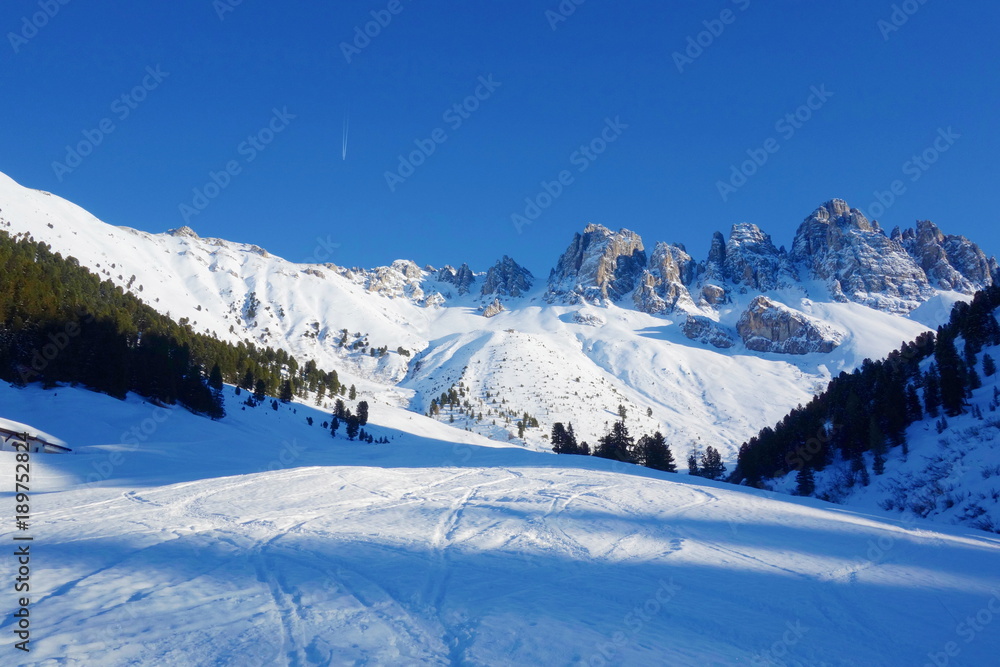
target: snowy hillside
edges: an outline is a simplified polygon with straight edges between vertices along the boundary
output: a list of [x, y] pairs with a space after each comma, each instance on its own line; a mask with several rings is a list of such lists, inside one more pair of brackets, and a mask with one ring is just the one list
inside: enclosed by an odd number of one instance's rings
[[[887, 664], [991, 664], [1000, 646], [1000, 636], [982, 621], [1000, 587], [1000, 541], [976, 532], [849, 511], [810, 499], [790, 499], [591, 458], [553, 455], [506, 447], [397, 408], [382, 406], [372, 410], [372, 433], [390, 444], [368, 445], [333, 439], [318, 424], [327, 414], [299, 404], [241, 410], [230, 394], [228, 417], [216, 423], [189, 413], [64, 387], [47, 391], [0, 387], [0, 406], [27, 423], [68, 440], [74, 454], [33, 456], [32, 664], [239, 664], [248, 665], [407, 664], [455, 665], [752, 664], [882, 665]], [[15, 455], [2, 452], [0, 475], [11, 480]], [[8, 615], [0, 624], [9, 639], [13, 619]], [[12, 526], [6, 521], [0, 538], [9, 541]], [[9, 579], [13, 560], [1, 561]]]
[[[1000, 375], [986, 373], [983, 367], [983, 357], [1000, 358], [1000, 347], [990, 346], [977, 356], [977, 372], [982, 378], [983, 386], [973, 390], [964, 414], [948, 417], [939, 414], [929, 415], [908, 427], [905, 434], [906, 448], [892, 448], [886, 453], [885, 470], [882, 475], [869, 474], [869, 484], [863, 484], [851, 470], [849, 461], [838, 460], [815, 476], [815, 495], [854, 507], [900, 513], [905, 516], [917, 516], [945, 523], [960, 524], [1000, 534], [1000, 386]], [[771, 489], [794, 494], [797, 474], [792, 472], [768, 485]], [[874, 454], [866, 451], [864, 458], [866, 470], [874, 470]], [[920, 366], [925, 373], [932, 364], [934, 359], [926, 359]]]
[[[371, 400], [426, 413], [432, 401], [453, 386], [463, 388], [463, 407], [437, 417], [503, 442], [511, 440], [531, 449], [549, 449], [544, 436], [555, 421], [572, 421], [579, 436], [592, 441], [604, 433], [619, 405], [626, 406], [634, 434], [661, 430], [681, 457], [694, 445], [714, 443], [730, 461], [742, 442], [817, 392], [836, 373], [854, 368], [866, 357], [877, 358], [947, 318], [947, 306], [981, 281], [990, 281], [993, 266], [971, 242], [922, 228], [921, 236], [886, 237], [836, 199], [806, 220], [795, 258], [774, 248], [769, 237], [752, 225], [736, 225], [728, 242], [719, 235], [708, 262], [696, 263], [679, 247], [659, 243], [647, 259], [639, 236], [592, 225], [573, 241], [547, 283], [535, 279], [506, 257], [485, 273], [467, 267], [420, 268], [409, 259], [367, 271], [323, 263], [294, 264], [254, 246], [200, 237], [187, 228], [157, 235], [105, 224], [58, 196], [22, 187], [0, 174], [0, 230], [31, 236], [132, 292], [160, 312], [229, 341], [284, 348], [302, 361], [313, 359]], [[871, 248], [886, 245], [895, 253], [889, 276], [878, 276]], [[836, 247], [848, 254], [867, 247], [862, 266], [834, 261]], [[541, 425], [516, 439], [516, 422], [527, 412]], [[863, 275], [863, 284], [851, 293], [846, 276]], [[904, 310], [922, 302], [911, 320]], [[864, 306], [883, 302], [892, 306], [881, 310]]]

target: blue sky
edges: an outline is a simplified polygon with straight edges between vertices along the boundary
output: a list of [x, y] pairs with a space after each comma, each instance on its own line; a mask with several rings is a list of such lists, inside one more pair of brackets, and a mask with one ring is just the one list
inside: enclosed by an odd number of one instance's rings
[[[647, 241], [683, 242], [698, 260], [706, 255], [711, 232], [745, 221], [756, 223], [787, 246], [801, 220], [823, 201], [838, 196], [870, 213], [878, 190], [899, 192], [877, 217], [886, 229], [925, 217], [1000, 254], [994, 203], [1000, 150], [997, 127], [1000, 6], [995, 3], [717, 0], [709, 2], [508, 1], [500, 3], [408, 0], [340, 3], [188, 0], [160, 3], [8, 0], [0, 10], [4, 132], [0, 133], [0, 169], [21, 183], [65, 196], [110, 223], [157, 232], [189, 223], [199, 234], [255, 243], [291, 260], [324, 259], [348, 266], [375, 266], [402, 257], [437, 266], [465, 262], [482, 271], [505, 253], [545, 276], [573, 235], [589, 222], [634, 229]], [[528, 224], [513, 224], [512, 215], [539, 214]], [[419, 149], [412, 172], [399, 162]], [[527, 211], [526, 197], [546, 206]], [[66, 150], [84, 144], [78, 161]], [[343, 130], [350, 116], [345, 160]], [[750, 176], [733, 178], [733, 165]]]

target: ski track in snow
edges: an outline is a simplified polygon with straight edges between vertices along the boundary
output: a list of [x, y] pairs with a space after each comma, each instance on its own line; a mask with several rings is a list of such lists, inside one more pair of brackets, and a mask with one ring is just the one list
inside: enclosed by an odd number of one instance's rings
[[[134, 396], [123, 402], [69, 387], [52, 392], [0, 387], [0, 403], [49, 433], [70, 435], [74, 454], [33, 456], [34, 523], [39, 549], [33, 562], [34, 665], [110, 665], [548, 665], [613, 664], [751, 664], [777, 645], [791, 664], [921, 664], [956, 637], [956, 622], [983, 608], [1000, 585], [1000, 540], [977, 531], [896, 520], [802, 499], [756, 492], [586, 457], [557, 456], [504, 447], [395, 408], [380, 408], [369, 427], [375, 436], [398, 436], [389, 445], [352, 444], [305, 423], [305, 415], [323, 416], [305, 405], [238, 411], [217, 424], [174, 408], [152, 441], [127, 452], [108, 438], [145, 418], [150, 408]], [[1000, 646], [996, 633], [985, 632], [961, 647], [965, 664], [989, 664]], [[98, 485], [81, 483], [113, 451], [123, 459]], [[280, 443], [295, 441], [299, 452], [291, 467], [272, 469]], [[781, 644], [789, 623], [809, 628], [793, 645]], [[0, 475], [13, 475], [13, 455], [0, 452]], [[890, 548], [873, 560], [867, 553], [880, 540]], [[86, 426], [75, 416], [100, 415]], [[9, 633], [10, 615], [0, 625]]]

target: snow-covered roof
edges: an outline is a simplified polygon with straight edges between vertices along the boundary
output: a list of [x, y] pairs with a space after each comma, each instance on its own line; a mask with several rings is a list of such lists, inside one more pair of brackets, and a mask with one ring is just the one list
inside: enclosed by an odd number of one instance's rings
[[29, 425], [0, 417], [0, 430], [21, 434], [27, 433], [29, 437], [44, 441], [49, 444], [56, 445], [63, 447], [68, 447], [66, 442], [54, 436]]

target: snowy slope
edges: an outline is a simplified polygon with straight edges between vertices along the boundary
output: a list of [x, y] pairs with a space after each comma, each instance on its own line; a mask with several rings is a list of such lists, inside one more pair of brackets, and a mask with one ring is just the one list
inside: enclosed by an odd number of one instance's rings
[[[27, 233], [127, 289], [161, 312], [230, 341], [247, 341], [286, 349], [303, 361], [314, 358], [322, 368], [338, 370], [344, 383], [355, 384], [369, 400], [426, 412], [432, 399], [461, 381], [467, 386], [474, 419], [450, 414], [456, 424], [505, 442], [517, 432], [516, 421], [525, 411], [539, 420], [541, 428], [529, 430], [521, 444], [529, 449], [548, 449], [543, 436], [557, 420], [572, 421], [580, 438], [595, 442], [621, 403], [628, 410], [634, 435], [661, 430], [682, 457], [692, 445], [715, 444], [731, 462], [740, 443], [806, 401], [841, 370], [851, 370], [866, 357], [878, 358], [935, 324], [940, 311], [925, 308], [918, 322], [855, 304], [815, 301], [805, 294], [827, 294], [825, 285], [807, 286], [768, 293], [770, 298], [813, 316], [844, 333], [847, 339], [830, 354], [780, 355], [748, 351], [740, 342], [726, 351], [687, 339], [681, 331], [685, 313], [657, 316], [612, 305], [549, 305], [544, 299], [546, 285], [538, 284], [523, 297], [503, 299], [505, 310], [491, 319], [482, 316], [481, 274], [475, 275], [468, 295], [408, 260], [366, 271], [327, 264], [295, 264], [254, 246], [200, 237], [186, 229], [155, 235], [102, 223], [82, 209], [54, 195], [22, 187], [0, 173], [0, 228], [14, 234]], [[745, 291], [707, 315], [731, 330], [754, 295]], [[390, 353], [377, 358], [351, 348], [358, 339]], [[341, 346], [343, 328], [349, 331], [347, 346]], [[413, 355], [396, 354], [400, 346]]]
[[[1000, 392], [1000, 375], [986, 376], [982, 363], [984, 353], [1000, 359], [1000, 347], [986, 346], [978, 356], [978, 371], [984, 385], [973, 391], [965, 414], [945, 419], [945, 428], [938, 430], [939, 416], [924, 415], [924, 419], [911, 424], [905, 434], [908, 451], [892, 447], [886, 454], [885, 470], [882, 476], [871, 474], [869, 486], [858, 484], [850, 470], [850, 463], [839, 459], [816, 475], [816, 496], [866, 510], [882, 510], [931, 519], [942, 523], [961, 524], [1000, 534]], [[784, 477], [769, 483], [772, 489], [794, 494], [796, 472], [791, 472]], [[864, 459], [868, 470], [873, 470], [873, 452], [865, 452]], [[921, 364], [921, 372], [926, 372], [933, 359], [929, 358]]]
[[[394, 407], [373, 409], [373, 435], [390, 437], [388, 445], [364, 445], [333, 438], [305, 420], [326, 415], [301, 405], [241, 410], [229, 396], [229, 417], [215, 423], [178, 409], [156, 408], [132, 397], [126, 402], [66, 387], [49, 392], [1, 387], [0, 416], [13, 416], [68, 440], [75, 454], [33, 456], [32, 664], [283, 665], [336, 664], [543, 665], [923, 664], [952, 650], [951, 664], [991, 664], [1000, 646], [1000, 635], [975, 621], [1000, 589], [1000, 540], [975, 531], [896, 521], [808, 500], [788, 499], [595, 459], [538, 453], [506, 447]], [[0, 452], [0, 476], [11, 480], [14, 454]], [[1, 621], [5, 645], [10, 639], [10, 616]], [[3, 559], [4, 579], [11, 577], [12, 558]], [[10, 541], [10, 522], [4, 522], [0, 539]]]

